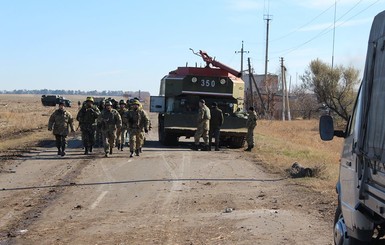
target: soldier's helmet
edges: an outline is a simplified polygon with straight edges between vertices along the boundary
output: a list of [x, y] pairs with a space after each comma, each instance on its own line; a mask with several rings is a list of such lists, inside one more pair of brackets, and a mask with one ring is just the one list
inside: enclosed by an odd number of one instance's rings
[[105, 104], [105, 106], [112, 106], [112, 102], [110, 101], [106, 101]]
[[119, 105], [123, 105], [122, 104], [126, 105], [126, 104], [125, 100], [121, 99], [123, 100], [120, 100]]
[[86, 102], [91, 101], [89, 102], [94, 102], [94, 101], [93, 97], [87, 97], [86, 100]]
[[138, 100], [134, 99], [131, 104], [132, 105], [136, 105], [140, 106], [140, 102]]

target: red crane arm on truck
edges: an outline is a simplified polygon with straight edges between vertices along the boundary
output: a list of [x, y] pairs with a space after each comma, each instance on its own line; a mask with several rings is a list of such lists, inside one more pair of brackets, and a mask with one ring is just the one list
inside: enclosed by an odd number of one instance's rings
[[211, 57], [204, 51], [200, 50], [199, 53], [203, 60], [206, 62], [206, 63], [208, 67], [211, 63], [214, 67], [217, 67], [225, 70], [231, 74], [237, 77], [241, 77], [242, 76], [241, 72], [236, 71], [236, 70], [229, 67], [215, 60]]

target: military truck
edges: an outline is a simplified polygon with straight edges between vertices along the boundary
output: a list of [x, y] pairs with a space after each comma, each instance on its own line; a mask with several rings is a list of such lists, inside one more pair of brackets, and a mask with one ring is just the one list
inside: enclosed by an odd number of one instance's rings
[[338, 195], [338, 205], [336, 209], [334, 224], [334, 244], [339, 245], [378, 244], [385, 244], [385, 122], [385, 68], [385, 10], [374, 18], [369, 38], [365, 69], [362, 81], [351, 117], [345, 130], [334, 130], [333, 119], [330, 115], [323, 115], [320, 120], [320, 135], [323, 140], [331, 140], [335, 136], [344, 138], [344, 145], [341, 155], [339, 177], [336, 187]]
[[197, 125], [198, 101], [203, 98], [209, 108], [214, 101], [224, 113], [224, 124], [221, 128], [221, 133], [220, 137], [221, 145], [225, 145], [234, 148], [239, 148], [244, 146], [246, 133], [246, 123], [247, 117], [243, 111], [244, 101], [244, 83], [239, 72], [213, 59], [205, 51], [199, 51], [199, 53], [193, 53], [202, 57], [206, 63], [206, 67], [179, 67], [161, 79], [159, 96], [151, 96], [150, 101], [150, 112], [158, 112], [158, 133], [160, 142], [165, 145], [176, 145], [181, 137], [189, 138], [194, 136]]
[[66, 107], [71, 107], [72, 103], [71, 100], [67, 99], [62, 96], [56, 95], [42, 95], [41, 100], [43, 106], [55, 106], [61, 102], [65, 102], [64, 103]]

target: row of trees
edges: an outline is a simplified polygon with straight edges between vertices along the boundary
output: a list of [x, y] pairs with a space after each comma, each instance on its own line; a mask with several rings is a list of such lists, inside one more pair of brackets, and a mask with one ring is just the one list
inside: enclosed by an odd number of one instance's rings
[[50, 89], [29, 90], [25, 89], [20, 89], [16, 90], [6, 91], [7, 90], [0, 91], [0, 94], [51, 94], [72, 95], [89, 95], [87, 94], [106, 96], [120, 96], [124, 94], [126, 92], [122, 91], [99, 91], [95, 90], [91, 91], [71, 90], [55, 89], [56, 90]]

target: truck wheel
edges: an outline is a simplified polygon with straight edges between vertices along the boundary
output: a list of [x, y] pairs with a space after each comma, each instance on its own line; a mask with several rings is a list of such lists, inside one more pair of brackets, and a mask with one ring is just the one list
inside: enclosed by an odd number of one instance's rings
[[174, 146], [178, 144], [178, 138], [177, 136], [173, 134], [167, 133], [164, 132], [164, 142], [163, 144], [167, 146]]
[[245, 137], [232, 137], [229, 143], [230, 148], [240, 148], [244, 147], [245, 141]]
[[347, 228], [345, 224], [343, 215], [339, 204], [338, 206], [335, 213], [334, 224], [334, 244], [337, 245], [370, 245], [370, 243], [360, 241], [347, 235]]

